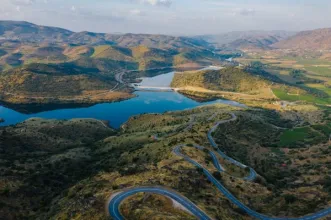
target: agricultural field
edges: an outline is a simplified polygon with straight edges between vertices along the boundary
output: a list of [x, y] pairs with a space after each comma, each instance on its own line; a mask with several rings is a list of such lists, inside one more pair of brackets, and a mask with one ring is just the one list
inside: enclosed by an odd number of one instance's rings
[[[284, 83], [288, 83], [307, 91], [300, 94], [293, 94], [287, 91], [283, 88], [274, 88], [273, 91], [278, 98], [288, 101], [302, 101], [325, 105], [331, 105], [331, 61], [320, 54], [319, 55], [315, 54], [310, 55], [302, 54], [293, 55], [292, 53], [277, 50], [265, 51], [246, 54], [244, 57], [235, 59], [242, 64], [248, 65], [252, 62], [260, 62], [263, 64], [266, 71], [282, 80]], [[294, 70], [300, 73], [302, 75], [293, 74]], [[317, 93], [323, 94], [325, 95], [314, 95]]]
[[280, 99], [282, 100], [294, 102], [297, 101], [302, 101], [314, 103], [327, 105], [327, 104], [331, 103], [331, 99], [318, 98], [310, 94], [291, 93], [287, 91], [283, 88], [277, 88], [273, 89], [274, 94]]
[[[311, 127], [304, 127], [300, 128], [297, 128], [283, 132], [281, 136], [280, 135], [280, 140], [278, 144], [281, 147], [287, 146], [289, 147], [293, 147], [303, 145], [305, 144], [310, 145], [326, 139], [325, 135], [316, 130]], [[330, 129], [327, 125], [325, 128], [323, 127], [319, 129], [326, 129], [324, 130]]]

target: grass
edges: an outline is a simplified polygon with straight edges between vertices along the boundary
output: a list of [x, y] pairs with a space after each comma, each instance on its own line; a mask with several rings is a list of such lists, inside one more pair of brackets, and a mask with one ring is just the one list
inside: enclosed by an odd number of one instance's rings
[[287, 82], [295, 84], [295, 83], [299, 81], [298, 80], [293, 78], [294, 77], [290, 76], [289, 72], [291, 71], [287, 70], [278, 70], [270, 68], [270, 69], [265, 70], [270, 73]]
[[330, 136], [331, 132], [331, 124], [326, 124], [324, 125], [313, 125], [312, 127], [316, 130], [322, 133], [328, 137]]
[[168, 198], [163, 196], [145, 193], [140, 193], [135, 195], [128, 199], [122, 204], [120, 208], [122, 213], [126, 216], [131, 216], [135, 219], [160, 219], [173, 218], [185, 220], [192, 220], [197, 219], [187, 212], [174, 207], [172, 200]]
[[312, 103], [323, 104], [329, 104], [331, 101], [329, 98], [319, 98], [309, 94], [295, 94], [289, 93], [283, 89], [275, 88], [274, 87], [273, 91], [276, 96], [280, 99], [286, 101], [292, 101], [290, 102], [299, 101], [304, 101]]
[[322, 91], [326, 93], [331, 96], [331, 88], [329, 88], [323, 84], [306, 84], [306, 86], [310, 88], [314, 88]]
[[304, 59], [300, 57], [298, 58], [292, 58], [294, 57], [290, 58], [291, 59], [293, 59], [299, 64], [307, 66], [318, 65], [331, 65], [331, 62], [329, 61], [324, 60], [320, 59], [311, 59], [313, 58]]
[[[323, 134], [317, 131], [311, 127], [304, 127], [300, 128], [297, 128], [283, 132], [280, 137], [280, 140], [278, 144], [279, 147], [290, 147], [290, 148], [294, 147], [303, 146], [303, 145], [316, 143], [316, 142], [325, 138]], [[325, 130], [327, 129], [323, 127], [324, 131]], [[329, 129], [331, 128], [326, 127]]]
[[110, 46], [108, 45], [100, 45], [102, 46], [98, 46], [94, 48], [94, 52], [91, 57], [95, 57], [106, 50], [110, 48]]
[[326, 76], [327, 76], [331, 77], [331, 71], [330, 67], [324, 66], [308, 66], [304, 68], [309, 71], [310, 71], [319, 75]]
[[311, 132], [311, 129], [308, 127], [304, 127], [306, 128], [300, 128], [292, 130], [289, 130], [283, 133], [280, 138], [280, 142], [279, 144], [280, 146], [284, 146], [292, 144], [293, 142], [302, 141], [303, 141], [310, 136], [307, 134]]

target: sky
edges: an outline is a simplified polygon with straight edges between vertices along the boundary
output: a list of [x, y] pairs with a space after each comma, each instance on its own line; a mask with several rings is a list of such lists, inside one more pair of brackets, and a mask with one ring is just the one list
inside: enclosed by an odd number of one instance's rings
[[75, 31], [86, 31], [110, 33], [148, 33], [153, 34], [188, 35], [219, 34], [234, 31], [263, 30], [282, 30], [299, 31], [327, 27], [331, 27], [331, 0], [325, 0], [0, 0], [0, 20], [22, 20], [42, 25], [55, 26]]

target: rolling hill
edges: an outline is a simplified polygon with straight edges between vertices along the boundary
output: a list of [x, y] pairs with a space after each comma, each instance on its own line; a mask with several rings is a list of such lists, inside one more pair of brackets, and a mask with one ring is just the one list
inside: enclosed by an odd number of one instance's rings
[[[295, 218], [312, 214], [319, 215], [323, 209], [329, 208], [331, 199], [330, 190], [331, 184], [328, 169], [331, 159], [328, 141], [330, 130], [329, 110], [320, 111], [317, 107], [299, 105], [288, 107], [283, 111], [267, 110], [260, 108], [241, 108], [218, 104], [182, 111], [169, 112], [162, 114], [145, 114], [132, 117], [118, 130], [109, 129], [103, 122], [94, 119], [50, 120], [33, 118], [13, 126], [0, 127], [0, 164], [1, 176], [0, 183], [1, 219], [80, 219], [84, 220], [109, 219], [109, 200], [123, 191], [145, 186], [162, 186], [185, 197], [213, 219], [254, 219], [243, 211], [242, 206], [238, 208], [236, 204], [241, 203], [256, 211], [272, 218]], [[177, 207], [165, 197], [151, 193], [138, 193], [120, 203], [120, 212], [124, 219], [197, 219]], [[244, 164], [257, 171], [256, 179], [248, 181], [244, 179], [248, 170], [236, 164]], [[177, 146], [183, 146], [181, 152], [186, 157], [202, 165], [197, 168], [174, 152]], [[210, 182], [204, 172], [210, 173], [227, 193], [222, 192]], [[207, 132], [215, 142], [217, 150], [208, 145]], [[320, 121], [317, 125], [308, 123], [313, 115]], [[214, 165], [217, 161], [224, 171], [218, 172]], [[306, 109], [307, 116], [302, 115], [299, 109]], [[226, 152], [228, 159], [216, 152]], [[297, 121], [305, 123], [303, 127], [298, 127]], [[217, 124], [215, 131], [209, 129]], [[230, 122], [231, 115], [236, 118]], [[194, 144], [202, 148], [193, 148]], [[308, 174], [310, 179], [306, 180]]]
[[22, 21], [0, 21], [0, 40], [16, 40], [22, 42], [39, 43], [60, 43], [84, 45], [117, 45], [123, 47], [133, 47], [141, 45], [144, 45], [148, 47], [173, 49], [186, 48], [201, 48], [210, 46], [207, 42], [201, 39], [196, 39], [185, 37], [178, 37], [163, 35], [135, 34], [119, 34], [95, 33], [86, 31], [80, 32], [75, 32], [55, 27], [42, 26]]
[[323, 28], [325, 29], [320, 29], [308, 31], [304, 31], [297, 34], [287, 39], [274, 44], [273, 46], [277, 48], [283, 49], [302, 50], [331, 50], [331, 28]]
[[181, 73], [176, 73], [172, 83], [172, 86], [176, 88], [182, 88], [187, 86], [198, 87], [210, 90], [219, 91], [239, 92], [252, 93], [259, 91], [260, 88], [268, 88], [272, 82], [267, 81], [238, 68], [225, 68], [220, 70], [212, 70], [196, 71]]
[[[84, 103], [94, 102], [98, 99], [102, 101], [115, 101], [132, 96], [131, 91], [125, 84], [119, 86], [115, 76], [120, 72], [131, 70], [144, 71], [150, 69], [169, 67], [183, 67], [212, 65], [222, 63], [225, 58], [212, 52], [213, 48], [210, 44], [202, 39], [161, 35], [133, 34], [113, 34], [85, 32], [76, 33], [65, 29], [35, 25], [27, 22], [9, 21], [0, 21], [0, 73], [1, 100], [9, 103], [46, 102], [66, 102], [72, 100]], [[144, 74], [131, 73], [131, 77], [128, 73], [126, 78], [133, 79]], [[111, 88], [116, 88], [116, 92], [110, 95]], [[106, 97], [102, 97], [98, 94], [107, 92]]]
[[121, 62], [136, 63], [136, 68], [141, 70], [158, 67], [184, 65], [186, 64], [195, 65], [206, 65], [215, 63], [221, 59], [211, 52], [214, 48], [211, 44], [202, 39], [161, 35], [135, 34], [117, 34], [95, 33], [85, 31], [76, 33], [61, 28], [41, 26], [26, 22], [10, 21], [0, 21], [0, 70], [6, 70], [28, 64], [35, 63], [57, 63], [70, 62], [89, 59], [93, 63], [101, 61], [99, 60], [110, 62]]
[[30, 23], [22, 21], [0, 21], [0, 39], [5, 39], [25, 41], [36, 42], [50, 41], [51, 42], [62, 42], [66, 38], [73, 34], [71, 31], [59, 28], [53, 27], [40, 26]]
[[93, 103], [107, 101], [116, 101], [131, 97], [128, 90], [124, 88], [115, 92], [110, 92], [111, 89], [115, 87], [117, 83], [114, 79], [114, 75], [110, 74], [106, 75], [100, 72], [98, 68], [77, 66], [75, 63], [64, 63], [60, 64], [30, 64], [25, 66], [4, 71], [0, 75], [0, 100], [11, 103], [85, 103]]
[[215, 45], [220, 48], [223, 48], [235, 50], [256, 49], [269, 49], [271, 45], [282, 40], [286, 39], [294, 34], [294, 32], [280, 31], [238, 31], [234, 32], [230, 32], [225, 34], [217, 35], [212, 35], [200, 36], [199, 38], [207, 41]]

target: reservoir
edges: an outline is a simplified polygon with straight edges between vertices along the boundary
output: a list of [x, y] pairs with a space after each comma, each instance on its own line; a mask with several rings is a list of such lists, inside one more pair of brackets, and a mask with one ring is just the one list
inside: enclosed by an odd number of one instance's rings
[[50, 110], [37, 113], [24, 113], [0, 105], [0, 118], [5, 119], [5, 122], [0, 124], [0, 126], [12, 125], [23, 121], [30, 118], [37, 117], [49, 119], [61, 119], [84, 118], [93, 118], [110, 121], [110, 125], [115, 128], [118, 128], [132, 116], [145, 113], [163, 113], [167, 111], [172, 111], [188, 109], [204, 105], [218, 103], [222, 103], [237, 106], [245, 106], [236, 102], [225, 100], [218, 100], [210, 102], [201, 103], [186, 97], [176, 92], [156, 92], [140, 91], [135, 93], [137, 97], [127, 100], [119, 102], [98, 104], [90, 107], [76, 107], [72, 108], [69, 106], [65, 109]]
[[[0, 106], [0, 118], [2, 118], [6, 121], [0, 124], [0, 126], [14, 125], [30, 118], [38, 117], [48, 119], [61, 119], [84, 118], [92, 118], [109, 121], [111, 126], [115, 128], [118, 128], [132, 116], [147, 113], [163, 113], [169, 111], [183, 110], [211, 104], [220, 103], [241, 107], [245, 107], [245, 105], [232, 101], [224, 100], [219, 100], [201, 103], [186, 97], [176, 92], [172, 91], [158, 92], [160, 91], [138, 91], [134, 93], [136, 97], [121, 102], [97, 104], [92, 106], [72, 105], [59, 106], [53, 105], [36, 106], [34, 105], [26, 105], [19, 108], [8, 106]], [[165, 87], [170, 86], [174, 73], [173, 71], [169, 73], [150, 78], [144, 78], [141, 83], [143, 86], [158, 86]]]

